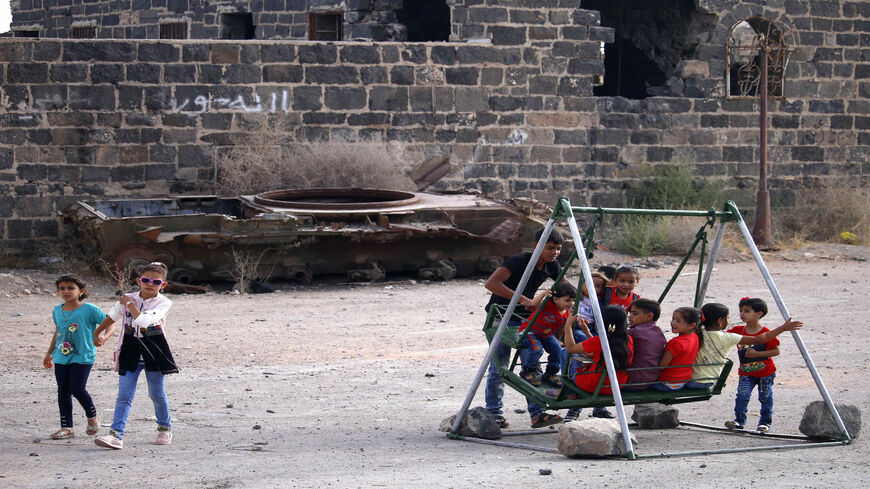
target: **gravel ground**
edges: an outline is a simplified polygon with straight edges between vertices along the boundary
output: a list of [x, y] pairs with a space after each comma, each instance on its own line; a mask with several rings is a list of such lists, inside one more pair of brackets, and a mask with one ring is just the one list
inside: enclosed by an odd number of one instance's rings
[[[175, 305], [169, 317], [168, 336], [182, 372], [167, 379], [175, 436], [171, 446], [153, 446], [156, 433], [152, 409], [143, 380], [131, 414], [123, 451], [100, 449], [84, 434], [84, 416], [78, 404], [74, 410], [79, 436], [67, 441], [50, 441], [47, 435], [58, 428], [54, 377], [40, 362], [52, 331], [50, 309], [60, 301], [53, 294], [55, 276], [38, 271], [0, 270], [5, 290], [0, 299], [0, 488], [152, 487], [157, 488], [386, 487], [390, 488], [549, 487], [590, 484], [600, 487], [860, 487], [870, 483], [866, 462], [870, 454], [860, 437], [851, 446], [633, 461], [568, 459], [555, 454], [449, 440], [437, 430], [440, 420], [458, 411], [487, 348], [481, 331], [487, 294], [478, 278], [441, 283], [388, 282], [365, 285], [322, 284], [305, 287], [286, 286], [274, 294], [240, 296], [216, 293], [172, 296]], [[868, 410], [868, 396], [859, 379], [867, 379], [866, 328], [862, 319], [869, 313], [868, 248], [822, 245], [765, 256], [791, 314], [807, 323], [801, 334], [834, 400]], [[804, 405], [821, 398], [793, 342], [786, 334], [778, 362], [773, 432], [796, 434]], [[732, 252], [716, 268], [707, 299], [735, 307], [740, 296], [761, 296], [774, 304], [752, 260]], [[737, 447], [769, 442], [686, 429], [663, 431], [636, 431], [640, 454], [692, 449]], [[110, 423], [117, 385], [116, 374], [110, 370], [111, 348], [102, 347], [88, 385], [105, 427]], [[679, 406], [683, 420], [719, 426], [732, 415], [736, 376], [719, 396], [707, 402]], [[674, 259], [659, 259], [643, 271], [638, 293], [656, 297], [675, 268]], [[673, 308], [690, 303], [695, 278], [682, 276], [663, 305], [663, 329]], [[509, 390], [505, 397], [511, 429], [527, 429], [524, 399]], [[105, 310], [114, 302], [111, 286], [96, 283], [90, 300]], [[510, 440], [555, 447], [555, 435], [543, 434]], [[622, 262], [631, 260], [599, 250], [595, 262]], [[783, 319], [774, 310], [762, 323], [776, 327]], [[757, 421], [758, 402], [750, 403], [750, 423]], [[482, 386], [472, 406], [483, 404]]]

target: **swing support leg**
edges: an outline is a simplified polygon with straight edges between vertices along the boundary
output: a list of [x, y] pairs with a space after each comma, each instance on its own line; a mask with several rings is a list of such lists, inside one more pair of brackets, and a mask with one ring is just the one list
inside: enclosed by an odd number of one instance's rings
[[[761, 256], [760, 252], [753, 239], [750, 231], [733, 203], [729, 202], [733, 212], [738, 218], [737, 222], [747, 244], [750, 249], [770, 291], [773, 296], [783, 318], [787, 319], [791, 317], [775, 284]], [[790, 331], [820, 392], [842, 435], [845, 442], [850, 442], [851, 438], [838, 411], [825, 386], [806, 348], [798, 331]]]
[[453, 424], [451, 434], [458, 434], [462, 421], [477, 391], [485, 373], [491, 362], [501, 342], [503, 334], [530, 277], [554, 226], [554, 220], [552, 216], [545, 226], [542, 234], [531, 256], [529, 266], [527, 266], [521, 278], [505, 312], [500, 321], [499, 326], [492, 340], [482, 363], [474, 378], [471, 386]]
[[[621, 395], [618, 378], [613, 363], [612, 356], [607, 338], [606, 326], [603, 320], [601, 308], [597, 300], [592, 302], [594, 316], [596, 320], [596, 326], [601, 340], [602, 354], [604, 358], [619, 423], [622, 433], [627, 453], [626, 457], [631, 460], [637, 459], [632, 443]], [[562, 198], [558, 204], [566, 211], [568, 224], [574, 241], [577, 254], [581, 261], [581, 266], [584, 279], [587, 284], [594, 284], [591, 273], [590, 266], [573, 212], [567, 200]]]
[[720, 220], [711, 248], [709, 252], [707, 264], [703, 274], [697, 296], [696, 303], [702, 306], [704, 301], [714, 265], [718, 257], [718, 253], [724, 236], [725, 228], [725, 222]]

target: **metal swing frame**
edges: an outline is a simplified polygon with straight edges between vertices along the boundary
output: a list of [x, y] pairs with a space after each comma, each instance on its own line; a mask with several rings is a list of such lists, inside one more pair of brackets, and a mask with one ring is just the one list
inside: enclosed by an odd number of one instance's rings
[[[791, 317], [755, 242], [735, 203], [731, 201], [726, 202], [721, 212], [711, 209], [707, 211], [687, 210], [584, 207], [572, 207], [565, 197], [558, 200], [543, 230], [543, 236], [549, 236], [557, 221], [566, 220], [575, 246], [575, 251], [571, 258], [579, 257], [584, 283], [593, 283], [587, 252], [576, 222], [575, 214], [666, 216], [702, 217], [708, 219], [695, 236], [695, 240], [660, 297], [661, 302], [698, 246], [701, 242], [698, 277], [696, 284], [694, 306], [698, 306], [703, 302], [725, 231], [725, 224], [732, 222], [737, 224], [776, 303], [783, 318]], [[628, 423], [608, 342], [601, 341], [602, 352], [626, 449], [625, 459], [633, 460], [639, 458], [685, 456], [781, 449], [790, 449], [849, 444], [852, 439], [811, 358], [798, 331], [790, 332], [841, 434], [840, 440], [783, 445], [643, 454], [637, 454], [632, 443]], [[448, 438], [502, 446], [529, 449], [556, 453], [553, 448], [482, 439], [458, 434], [461, 424], [502, 339], [503, 334], [547, 241], [543, 238], [537, 244], [515, 291], [502, 317], [482, 363], [458, 412]], [[600, 305], [592, 300], [593, 311], [599, 336], [606, 337]], [[719, 223], [705, 266], [704, 257], [706, 250], [706, 227], [713, 227], [718, 219]], [[507, 432], [503, 435], [540, 434], [554, 431], [527, 431]], [[681, 423], [687, 426], [710, 429], [714, 427], [689, 423]], [[594, 226], [586, 234], [590, 242], [594, 231]], [[789, 439], [810, 440], [804, 437], [788, 436]]]

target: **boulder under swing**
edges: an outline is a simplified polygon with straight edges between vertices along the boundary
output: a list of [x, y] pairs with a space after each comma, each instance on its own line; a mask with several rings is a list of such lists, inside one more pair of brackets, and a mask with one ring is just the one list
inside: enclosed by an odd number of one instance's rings
[[[547, 240], [540, 240], [508, 306], [491, 306], [483, 328], [490, 346], [448, 434], [448, 438], [476, 442], [552, 452], [549, 448], [476, 438], [459, 434], [460, 426], [498, 346], [503, 342], [516, 351], [509, 367], [498, 367], [503, 382], [521, 394], [550, 409], [564, 409], [607, 406], [616, 406], [617, 416], [626, 449], [625, 457], [629, 459], [813, 447], [849, 444], [852, 440], [835, 405], [823, 383], [798, 331], [790, 332], [840, 432], [840, 438], [821, 441], [800, 436], [764, 434], [765, 437], [802, 440], [806, 443], [648, 454], [636, 454], [623, 405], [652, 403], [671, 404], [705, 401], [721, 393], [732, 367], [730, 359], [717, 365], [723, 367], [718, 377], [700, 380], [714, 383], [707, 389], [684, 389], [668, 392], [654, 390], [620, 391], [608, 342], [601, 342], [607, 375], [602, 375], [596, 388], [592, 393], [579, 389], [572, 379], [562, 374], [562, 389], [558, 395], [550, 395], [544, 387], [532, 385], [514, 372], [523, 339], [531, 328], [520, 334], [517, 326], [508, 327], [508, 319], [513, 317], [520, 295]], [[567, 221], [575, 247], [556, 282], [560, 281], [573, 261], [579, 258], [582, 272], [577, 289], [585, 282], [593, 283], [588, 259], [596, 228], [605, 215], [682, 216], [704, 218], [692, 244], [658, 299], [659, 304], [663, 301], [689, 260], [700, 246], [698, 270], [693, 305], [698, 308], [703, 302], [727, 223], [736, 222], [783, 317], [791, 317], [736, 205], [729, 200], [720, 211], [609, 208], [593, 207], [572, 207], [566, 198], [561, 198], [557, 203], [544, 229], [544, 236], [548, 236], [557, 222]], [[581, 237], [574, 214], [595, 214], [594, 219]], [[592, 302], [598, 336], [606, 337], [600, 307], [596, 300]], [[708, 254], [708, 232], [719, 223]], [[604, 381], [609, 381], [613, 394], [600, 394]], [[547, 302], [543, 302], [528, 321], [533, 324]], [[714, 427], [683, 422], [687, 426], [725, 431]]]

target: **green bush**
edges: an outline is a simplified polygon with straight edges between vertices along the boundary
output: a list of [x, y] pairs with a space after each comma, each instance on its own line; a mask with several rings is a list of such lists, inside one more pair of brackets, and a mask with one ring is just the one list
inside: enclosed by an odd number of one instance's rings
[[[639, 175], [640, 184], [625, 195], [628, 207], [639, 208], [670, 209], [688, 209], [703, 210], [711, 208], [720, 209], [726, 200], [725, 194], [720, 187], [698, 177], [693, 169], [684, 160], [674, 164], [644, 168], [643, 174]], [[662, 216], [646, 216], [628, 215], [620, 218], [617, 224], [613, 241], [614, 247], [621, 252], [641, 256], [665, 253], [678, 253], [685, 252], [702, 222], [697, 219], [680, 219]]]
[[641, 176], [641, 182], [639, 186], [627, 193], [627, 202], [631, 207], [648, 208], [675, 209], [692, 209], [703, 210], [712, 207], [719, 209], [726, 202], [725, 194], [719, 186], [698, 177], [694, 169], [684, 162], [671, 165], [663, 165], [647, 168], [646, 174]]

